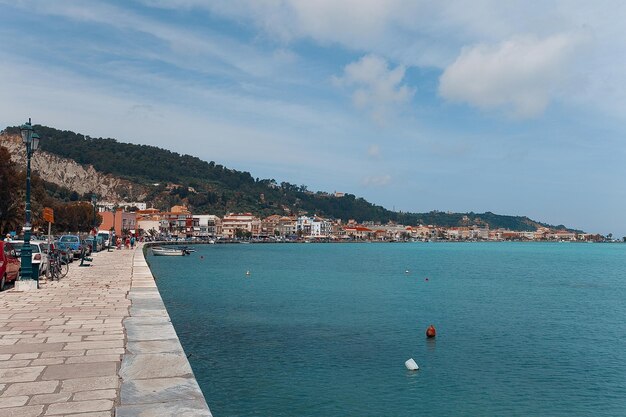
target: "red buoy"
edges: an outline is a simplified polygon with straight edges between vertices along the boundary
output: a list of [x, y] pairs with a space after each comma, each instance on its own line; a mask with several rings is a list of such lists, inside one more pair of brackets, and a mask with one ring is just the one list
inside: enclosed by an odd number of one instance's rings
[[433, 325], [431, 325], [427, 328], [426, 333], [426, 337], [429, 338], [434, 338], [436, 335], [436, 331]]

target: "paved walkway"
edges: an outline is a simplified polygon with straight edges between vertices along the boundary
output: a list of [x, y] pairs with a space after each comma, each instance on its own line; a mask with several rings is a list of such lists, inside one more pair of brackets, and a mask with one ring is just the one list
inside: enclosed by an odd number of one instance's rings
[[60, 281], [43, 284], [40, 290], [24, 293], [11, 290], [0, 293], [0, 417], [57, 416], [92, 417], [207, 416], [211, 415], [175, 333], [140, 249], [95, 253], [92, 266], [81, 268], [75, 263], [71, 265], [69, 274]]

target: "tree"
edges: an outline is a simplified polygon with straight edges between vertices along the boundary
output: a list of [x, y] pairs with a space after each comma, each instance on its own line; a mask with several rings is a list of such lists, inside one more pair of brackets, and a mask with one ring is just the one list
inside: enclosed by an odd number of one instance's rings
[[21, 215], [23, 206], [22, 181], [22, 176], [16, 167], [15, 163], [11, 161], [10, 154], [6, 148], [0, 146], [0, 176], [0, 230], [3, 236], [9, 231], [16, 230], [22, 219]]
[[55, 230], [58, 232], [89, 232], [93, 225], [93, 206], [87, 202], [77, 202], [73, 203], [62, 203], [54, 206], [55, 220]]

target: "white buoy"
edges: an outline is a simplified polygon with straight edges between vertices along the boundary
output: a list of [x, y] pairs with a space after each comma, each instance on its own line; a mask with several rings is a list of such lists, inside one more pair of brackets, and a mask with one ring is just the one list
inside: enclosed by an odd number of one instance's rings
[[248, 271], [250, 270], [246, 271], [246, 275], [249, 276], [250, 275], [250, 271]]
[[410, 359], [405, 362], [405, 365], [408, 370], [415, 371], [419, 370], [419, 367], [412, 357]]

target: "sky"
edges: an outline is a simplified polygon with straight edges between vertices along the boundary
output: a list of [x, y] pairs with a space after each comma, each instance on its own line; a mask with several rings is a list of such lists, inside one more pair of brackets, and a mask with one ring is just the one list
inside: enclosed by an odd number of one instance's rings
[[255, 177], [306, 185], [311, 190], [348, 192], [391, 209], [414, 212], [443, 211], [527, 215], [533, 219], [605, 235], [626, 236], [623, 209], [626, 205], [626, 191], [621, 181], [626, 175], [626, 32], [623, 28], [626, 3], [619, 1], [545, 1], [451, 0], [437, 2], [417, 0], [211, 0], [0, 0], [0, 127], [19, 125], [31, 117], [34, 123], [120, 141], [157, 146], [251, 173]]

